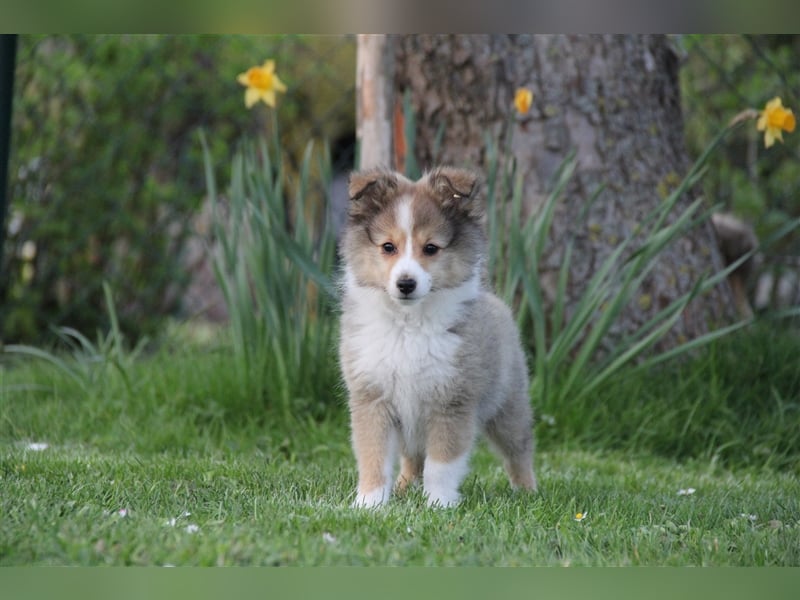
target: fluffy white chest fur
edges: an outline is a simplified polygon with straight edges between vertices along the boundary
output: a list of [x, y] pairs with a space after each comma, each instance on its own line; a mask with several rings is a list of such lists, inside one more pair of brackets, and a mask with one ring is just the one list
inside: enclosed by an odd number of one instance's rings
[[392, 405], [400, 422], [405, 444], [415, 450], [422, 451], [419, 424], [425, 418], [429, 399], [459, 376], [456, 360], [462, 339], [450, 330], [463, 316], [464, 304], [479, 295], [479, 279], [477, 274], [462, 286], [429, 295], [413, 306], [400, 307], [381, 291], [358, 286], [352, 274], [347, 273], [347, 293], [352, 304], [349, 310], [350, 334], [346, 342], [352, 354], [354, 372], [367, 383], [384, 390]]

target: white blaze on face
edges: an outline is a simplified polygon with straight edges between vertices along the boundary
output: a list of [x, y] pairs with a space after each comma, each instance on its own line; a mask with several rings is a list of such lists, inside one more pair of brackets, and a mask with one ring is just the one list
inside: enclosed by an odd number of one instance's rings
[[[432, 282], [430, 274], [426, 271], [414, 257], [414, 238], [413, 234], [414, 220], [410, 198], [399, 203], [396, 209], [395, 217], [399, 228], [402, 232], [403, 239], [398, 241], [398, 249], [400, 255], [390, 272], [389, 279], [389, 294], [394, 298], [407, 301], [420, 299], [430, 292]], [[416, 286], [413, 292], [407, 295], [400, 291], [397, 285], [398, 281], [405, 279], [413, 280]]]

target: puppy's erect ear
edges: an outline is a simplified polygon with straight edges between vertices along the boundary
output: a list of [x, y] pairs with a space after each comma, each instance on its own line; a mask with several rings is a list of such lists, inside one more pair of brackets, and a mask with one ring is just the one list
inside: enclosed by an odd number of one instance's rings
[[388, 170], [380, 169], [372, 169], [360, 172], [353, 172], [349, 179], [349, 190], [350, 202], [348, 212], [350, 218], [359, 220], [367, 217], [384, 206], [385, 202], [396, 194], [398, 183], [396, 175]]
[[429, 175], [429, 183], [434, 193], [441, 203], [442, 208], [446, 210], [453, 210], [461, 212], [473, 219], [479, 220], [484, 217], [485, 209], [480, 193], [480, 183], [478, 175], [468, 170], [451, 167], [439, 167]]

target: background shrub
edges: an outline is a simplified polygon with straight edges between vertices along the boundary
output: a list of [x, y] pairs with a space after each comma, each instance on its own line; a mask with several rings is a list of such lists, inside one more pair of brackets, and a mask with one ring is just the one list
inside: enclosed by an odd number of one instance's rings
[[[188, 273], [180, 262], [187, 237], [193, 233], [191, 218], [205, 198], [205, 183], [202, 152], [197, 133], [201, 127], [211, 132], [209, 149], [217, 165], [228, 163], [242, 135], [262, 131], [267, 125], [264, 111], [246, 111], [236, 74], [271, 57], [289, 88], [278, 107], [288, 168], [297, 170], [309, 139], [351, 140], [354, 116], [353, 80], [354, 44], [351, 38], [288, 36], [109, 36], [88, 35], [20, 36], [15, 91], [7, 242], [3, 254], [2, 272], [9, 274], [0, 284], [2, 339], [9, 341], [42, 341], [52, 325], [67, 325], [89, 333], [108, 326], [101, 283], [106, 279], [116, 295], [121, 328], [135, 338], [156, 331], [164, 315], [177, 314]], [[349, 168], [353, 158], [341, 153], [334, 157]]]

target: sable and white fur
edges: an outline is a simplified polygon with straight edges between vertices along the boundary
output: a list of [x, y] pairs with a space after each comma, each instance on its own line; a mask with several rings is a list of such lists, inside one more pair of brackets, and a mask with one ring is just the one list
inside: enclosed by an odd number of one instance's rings
[[[459, 488], [468, 471], [470, 455], [478, 433], [483, 431], [493, 447], [501, 454], [512, 485], [534, 491], [532, 413], [529, 400], [527, 367], [515, 323], [507, 306], [485, 288], [483, 263], [486, 247], [484, 229], [485, 211], [476, 176], [468, 171], [445, 167], [429, 172], [416, 182], [386, 170], [371, 170], [351, 175], [348, 221], [341, 246], [345, 264], [340, 360], [349, 395], [353, 445], [358, 467], [356, 506], [373, 507], [388, 501], [394, 484], [399, 492], [421, 476], [429, 505], [452, 506], [460, 501]], [[395, 483], [394, 469], [400, 456], [400, 472]]]

